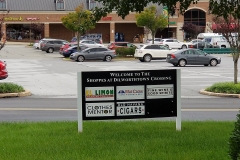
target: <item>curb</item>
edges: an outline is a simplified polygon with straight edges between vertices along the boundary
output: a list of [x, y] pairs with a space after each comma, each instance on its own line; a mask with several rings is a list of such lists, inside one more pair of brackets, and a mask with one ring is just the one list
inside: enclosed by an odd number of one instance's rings
[[205, 91], [205, 89], [203, 89], [199, 91], [200, 94], [212, 96], [223, 97], [229, 97], [236, 98], [240, 98], [240, 94], [231, 94], [221, 93], [217, 93]]
[[32, 94], [32, 93], [28, 91], [23, 91], [25, 92], [13, 93], [6, 93], [0, 94], [0, 98], [16, 97], [20, 97], [31, 96]]

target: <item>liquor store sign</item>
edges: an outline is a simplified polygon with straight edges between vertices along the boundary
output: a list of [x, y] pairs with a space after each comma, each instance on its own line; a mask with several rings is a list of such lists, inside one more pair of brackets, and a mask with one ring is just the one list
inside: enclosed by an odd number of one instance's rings
[[[147, 70], [141, 71], [135, 70], [133, 71], [114, 71], [82, 72], [78, 72], [78, 127], [80, 132], [82, 129], [82, 120], [95, 120], [118, 119], [152, 118], [157, 117], [181, 117], [180, 94], [180, 70]], [[177, 128], [182, 127], [179, 124]]]

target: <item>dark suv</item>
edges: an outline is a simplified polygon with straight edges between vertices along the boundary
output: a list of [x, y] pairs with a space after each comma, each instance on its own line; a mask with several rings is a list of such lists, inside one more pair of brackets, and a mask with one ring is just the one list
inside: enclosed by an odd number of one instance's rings
[[67, 40], [55, 39], [48, 39], [50, 40], [46, 40], [42, 43], [41, 44], [41, 49], [42, 51], [46, 51], [48, 53], [53, 53], [55, 51], [59, 51], [61, 46], [69, 42], [65, 41]]

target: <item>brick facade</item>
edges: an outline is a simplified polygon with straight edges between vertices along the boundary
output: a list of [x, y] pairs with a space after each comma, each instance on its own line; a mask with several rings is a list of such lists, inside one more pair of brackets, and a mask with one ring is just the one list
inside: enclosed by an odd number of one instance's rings
[[[6, 31], [8, 24], [21, 24], [40, 23], [44, 23], [44, 31], [42, 37], [46, 37], [57, 38], [63, 39], [70, 40], [75, 34], [67, 29], [62, 25], [61, 18], [68, 13], [51, 11], [48, 14], [46, 11], [42, 12], [38, 12], [20, 13], [15, 12], [11, 13], [11, 11], [5, 20], [6, 27], [2, 30]], [[107, 18], [101, 20], [97, 23], [95, 28], [89, 31], [89, 33], [101, 33], [102, 35], [103, 42], [108, 43], [115, 40], [115, 32], [119, 32], [124, 34], [125, 41], [133, 42], [133, 37], [138, 34], [143, 36], [144, 32], [143, 27], [139, 27], [136, 25], [135, 14], [131, 13], [123, 19], [113, 12], [113, 13], [107, 15]], [[184, 16], [179, 14], [170, 18], [170, 22], [174, 23], [169, 25], [169, 26], [172, 33], [172, 37], [175, 37], [181, 41], [183, 38], [183, 34], [181, 30], [184, 20]], [[206, 14], [206, 21], [207, 23], [211, 22], [211, 15], [208, 14], [208, 8], [209, 2], [205, 2], [199, 1], [198, 4], [190, 5], [189, 9], [198, 9], [203, 10]], [[166, 36], [167, 28], [161, 32], [156, 35], [162, 36], [162, 35]], [[205, 31], [209, 31], [208, 30], [207, 26]]]

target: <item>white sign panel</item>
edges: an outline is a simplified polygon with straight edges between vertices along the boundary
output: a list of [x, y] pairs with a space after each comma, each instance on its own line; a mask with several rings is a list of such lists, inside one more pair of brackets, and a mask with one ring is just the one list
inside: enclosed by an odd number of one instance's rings
[[145, 96], [144, 91], [144, 85], [140, 86], [117, 86], [116, 91], [117, 89], [117, 100], [121, 100], [136, 99], [142, 99], [146, 98], [143, 96]]
[[168, 84], [166, 85], [147, 85], [147, 99], [151, 99], [164, 98], [172, 98], [174, 97], [173, 93], [174, 95], [173, 90], [174, 92], [173, 88], [173, 84]]
[[109, 100], [114, 100], [114, 87], [85, 87], [85, 95], [86, 101], [94, 101]]
[[133, 102], [117, 102], [117, 116], [126, 116], [141, 115], [145, 115], [145, 106], [144, 101], [137, 101]]
[[109, 116], [113, 116], [115, 115], [115, 111], [114, 102], [110, 102], [108, 103], [86, 103], [85, 109], [86, 111], [86, 117], [96, 117]]

